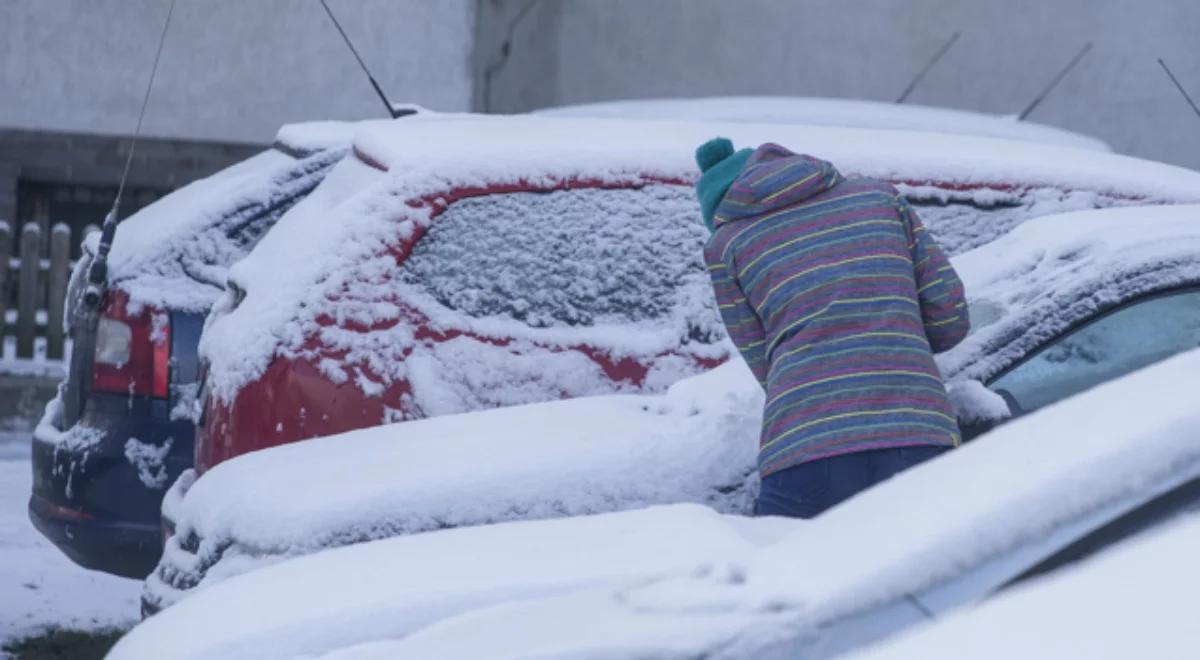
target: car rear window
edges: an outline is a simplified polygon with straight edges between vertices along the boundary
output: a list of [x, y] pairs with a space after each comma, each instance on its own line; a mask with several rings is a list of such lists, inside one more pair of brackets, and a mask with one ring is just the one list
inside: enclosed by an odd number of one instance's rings
[[1008, 192], [997, 191], [988, 195], [978, 195], [968, 199], [953, 199], [954, 192], [910, 192], [904, 196], [915, 209], [917, 214], [949, 256], [954, 256], [997, 239], [1028, 220], [1056, 213], [1097, 208], [1113, 205], [1114, 201], [1089, 191], [1066, 191], [1050, 188]]
[[404, 280], [425, 290], [441, 305], [475, 317], [508, 317], [535, 328], [636, 324], [683, 314], [694, 339], [711, 342], [723, 336], [712, 305], [702, 251], [708, 233], [700, 221], [699, 208], [690, 186], [653, 185], [634, 189], [584, 189], [487, 195], [458, 201], [445, 210], [414, 249], [402, 268]]

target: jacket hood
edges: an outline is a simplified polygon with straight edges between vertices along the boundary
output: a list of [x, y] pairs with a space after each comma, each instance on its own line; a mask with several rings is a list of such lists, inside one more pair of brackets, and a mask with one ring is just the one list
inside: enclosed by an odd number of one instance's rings
[[760, 215], [798, 203], [831, 189], [841, 182], [842, 177], [832, 163], [807, 155], [796, 154], [778, 144], [767, 143], [754, 150], [737, 178], [730, 186], [716, 210], [714, 220], [715, 225]]

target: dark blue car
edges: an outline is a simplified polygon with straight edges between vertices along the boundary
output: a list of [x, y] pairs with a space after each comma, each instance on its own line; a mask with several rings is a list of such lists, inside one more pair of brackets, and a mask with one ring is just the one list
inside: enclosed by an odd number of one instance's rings
[[[167, 487], [193, 462], [195, 395], [199, 378], [197, 350], [206, 312], [223, 291], [226, 268], [246, 254], [285, 211], [309, 194], [346, 152], [352, 124], [326, 123], [285, 127], [271, 149], [172, 193], [121, 222], [115, 235], [92, 355], [73, 355], [68, 374], [35, 431], [32, 446], [34, 481], [28, 510], [35, 527], [80, 566], [140, 579], [151, 573], [161, 554], [160, 504]], [[97, 234], [85, 239], [84, 252], [72, 276], [66, 303], [68, 330], [74, 337], [81, 329], [73, 320], [81, 303], [84, 275], [96, 252]]]

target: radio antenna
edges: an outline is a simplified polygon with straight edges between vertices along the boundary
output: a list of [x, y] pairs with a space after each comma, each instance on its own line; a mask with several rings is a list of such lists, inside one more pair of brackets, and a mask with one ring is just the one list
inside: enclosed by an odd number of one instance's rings
[[[176, 1], [171, 0], [166, 17], [139, 113], [138, 119], [112, 206], [103, 221], [98, 248], [86, 273], [86, 279], [73, 320], [69, 325], [73, 343], [67, 382], [75, 385], [62, 388], [64, 428], [73, 426], [81, 417], [91, 385], [99, 320], [99, 308], [107, 282], [107, 260], [114, 239], [121, 202], [156, 76]], [[76, 304], [73, 300], [67, 300], [66, 305]]]
[[1018, 116], [1018, 121], [1024, 121], [1059, 84], [1066, 76], [1084, 57], [1093, 47], [1093, 42], [1087, 42], [1083, 47], [1072, 59], [1049, 83]]
[[959, 31], [953, 34], [950, 38], [934, 55], [926, 65], [912, 80], [895, 102], [897, 104], [903, 104], [929, 71], [938, 63], [956, 42], [960, 37], [962, 33]]
[[98, 250], [92, 262], [88, 275], [88, 285], [84, 297], [85, 302], [93, 306], [98, 304], [103, 286], [107, 278], [107, 257], [110, 251], [118, 221], [119, 208], [130, 170], [137, 144], [140, 138], [141, 130], [159, 65], [175, 4], [175, 0], [171, 0], [161, 33], [150, 76], [143, 98], [135, 130], [126, 159], [112, 207], [103, 222]]
[[321, 4], [364, 73], [368, 78], [374, 90], [384, 104], [390, 117], [394, 119], [414, 113], [411, 109], [398, 109], [393, 106], [356, 49], [325, 0], [320, 0]]
[[1180, 93], [1188, 103], [1199, 118], [1200, 116], [1200, 108], [1192, 98], [1162, 58], [1158, 58], [1158, 62]]

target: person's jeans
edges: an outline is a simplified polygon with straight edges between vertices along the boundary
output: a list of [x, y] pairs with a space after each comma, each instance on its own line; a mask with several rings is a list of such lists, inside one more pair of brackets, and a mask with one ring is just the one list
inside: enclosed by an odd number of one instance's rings
[[755, 516], [782, 516], [798, 518], [811, 518], [865, 489], [946, 451], [950, 447], [930, 446], [916, 446], [858, 452], [820, 459], [775, 472], [762, 479], [760, 493], [755, 504]]

